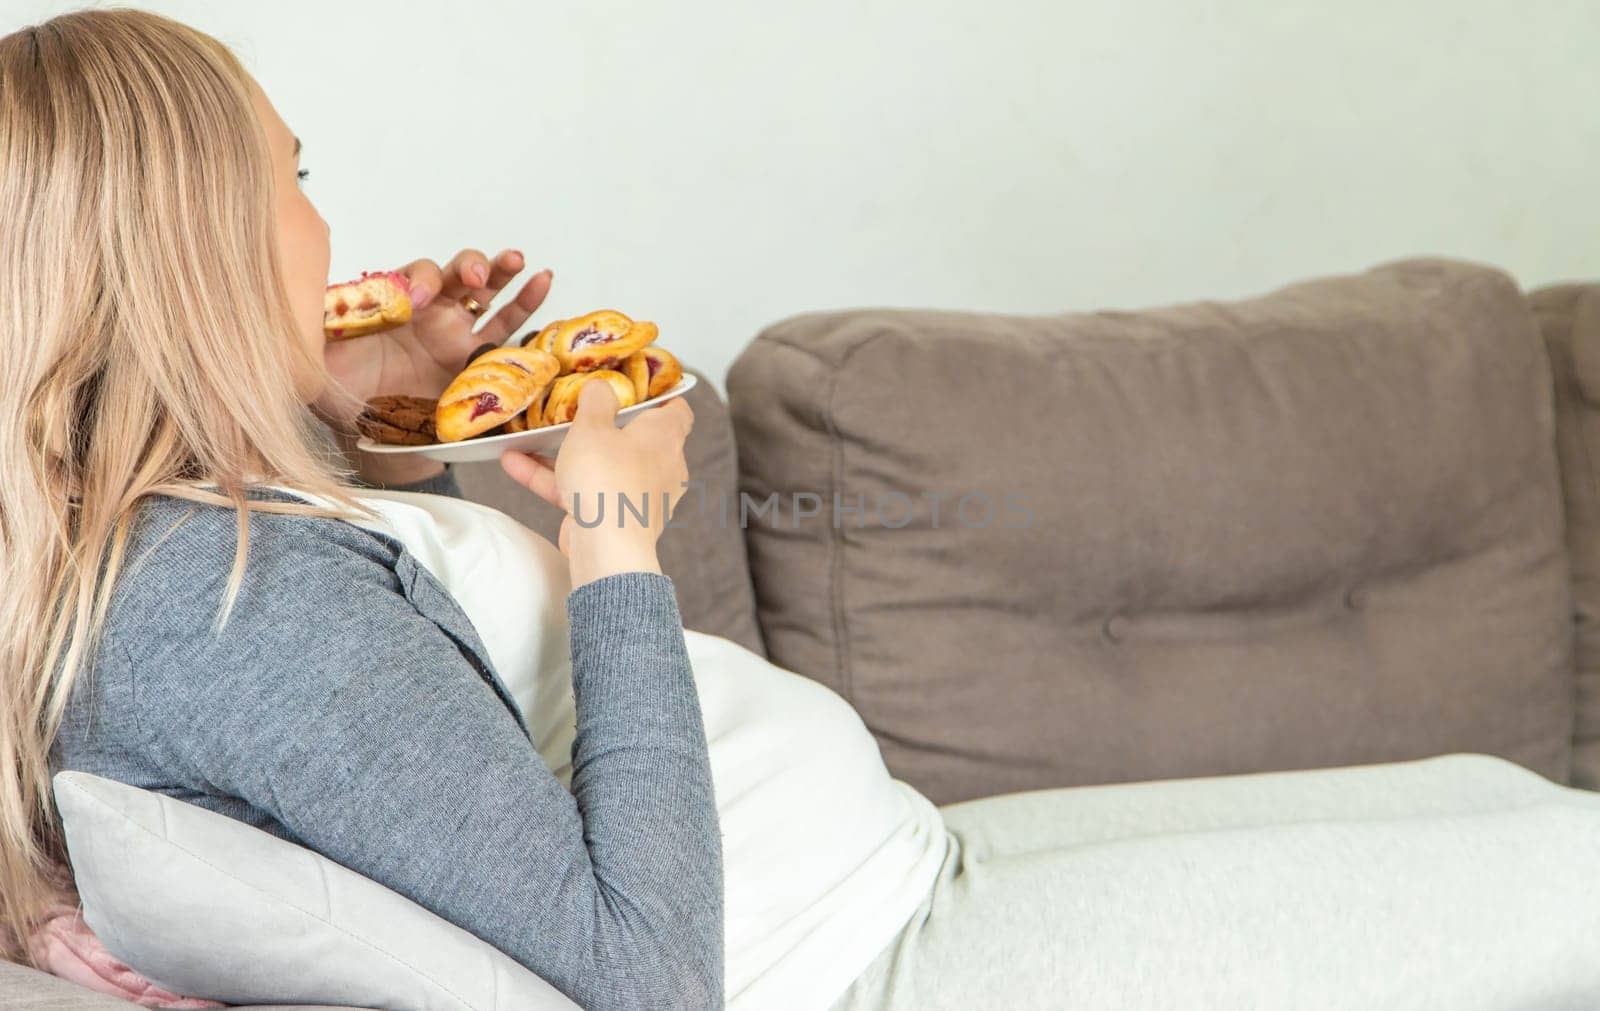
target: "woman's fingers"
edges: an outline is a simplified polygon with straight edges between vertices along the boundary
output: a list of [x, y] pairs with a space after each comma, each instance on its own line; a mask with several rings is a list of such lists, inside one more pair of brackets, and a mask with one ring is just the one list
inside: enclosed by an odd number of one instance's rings
[[682, 435], [686, 438], [692, 430], [694, 422], [694, 414], [692, 408], [684, 398], [679, 397], [664, 405], [660, 409], [667, 412], [669, 417], [677, 424], [681, 426]]
[[665, 404], [644, 411], [630, 423], [630, 428], [642, 426], [641, 432], [658, 433], [680, 445], [687, 437], [693, 426], [693, 411], [685, 400], [680, 397]]
[[431, 299], [440, 292], [443, 284], [442, 272], [438, 264], [430, 259], [419, 259], [400, 269], [400, 273], [409, 280], [409, 295], [414, 310], [419, 309], [428, 304]]
[[[478, 322], [467, 312], [464, 302], [469, 298], [486, 307], [526, 268], [526, 257], [517, 249], [502, 250], [492, 260], [477, 249], [464, 249], [441, 267], [432, 260], [418, 260], [402, 269], [410, 281], [413, 309], [431, 304], [460, 309], [470, 322]], [[548, 295], [553, 275], [548, 269], [537, 273], [525, 283], [513, 298], [480, 325], [478, 331], [483, 341], [501, 344], [537, 310]]]
[[513, 480], [527, 488], [540, 498], [559, 508], [564, 508], [552, 464], [544, 458], [507, 450], [500, 458], [501, 467]]
[[553, 277], [552, 273], [548, 268], [536, 274], [526, 282], [513, 299], [505, 304], [478, 329], [482, 340], [503, 344], [543, 303], [549, 292]]
[[481, 251], [468, 249], [458, 253], [443, 268], [443, 285], [440, 293], [442, 297], [457, 301], [470, 295], [486, 305], [488, 300], [478, 296], [486, 291], [492, 270], [489, 260]]
[[573, 431], [581, 428], [614, 427], [619, 404], [615, 393], [608, 382], [585, 382], [580, 389], [577, 409], [573, 423]]
[[488, 282], [486, 287], [497, 292], [507, 285], [522, 271], [526, 264], [519, 250], [503, 250], [493, 259]]
[[[618, 399], [608, 383], [590, 381], [580, 390], [578, 408], [565, 448], [595, 458], [627, 444], [596, 440], [598, 436], [628, 440], [633, 448], [620, 458], [651, 462], [638, 472], [647, 481], [665, 481], [661, 486], [674, 504], [682, 495], [683, 487], [667, 487], [673, 482], [684, 482], [687, 478], [681, 447], [693, 424], [693, 410], [681, 398], [643, 413], [626, 430], [615, 429]], [[552, 460], [510, 451], [500, 457], [501, 466], [508, 476], [557, 508], [566, 508]], [[629, 473], [627, 464], [622, 464], [623, 473]], [[667, 465], [668, 471], [658, 469]]]

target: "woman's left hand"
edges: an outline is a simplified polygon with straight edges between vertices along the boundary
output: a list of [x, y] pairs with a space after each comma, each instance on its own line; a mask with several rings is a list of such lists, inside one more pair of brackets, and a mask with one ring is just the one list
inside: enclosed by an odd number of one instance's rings
[[512, 298], [489, 318], [475, 317], [462, 303], [469, 298], [486, 307], [526, 265], [523, 255], [514, 249], [501, 252], [491, 261], [480, 251], [468, 249], [459, 253], [442, 268], [432, 260], [420, 259], [399, 270], [409, 279], [413, 313], [410, 323], [379, 334], [328, 343], [324, 351], [327, 370], [344, 392], [328, 389], [316, 403], [317, 412], [338, 431], [352, 432], [356, 415], [366, 400], [377, 395], [403, 394], [436, 398], [464, 367], [468, 354], [484, 343], [502, 344], [539, 308], [550, 290], [552, 274], [548, 268], [532, 276]]

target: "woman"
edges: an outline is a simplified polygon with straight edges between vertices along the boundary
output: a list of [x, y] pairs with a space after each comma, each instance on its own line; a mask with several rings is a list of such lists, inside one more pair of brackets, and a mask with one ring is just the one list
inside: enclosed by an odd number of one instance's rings
[[[463, 297], [487, 304], [524, 265], [520, 253], [463, 252], [441, 268], [426, 260], [410, 264], [416, 319], [392, 337], [323, 347], [321, 291], [328, 282], [328, 229], [300, 188], [299, 144], [237, 62], [215, 42], [147, 14], [111, 11], [67, 16], [0, 41], [5, 283], [3, 447], [15, 470], [0, 495], [0, 536], [5, 558], [5, 839], [0, 895], [14, 927], [42, 898], [39, 869], [60, 852], [45, 822], [48, 728], [64, 718], [54, 761], [178, 795], [305, 843], [394, 886], [491, 939], [590, 1006], [712, 1006], [721, 988], [720, 860], [706, 750], [671, 587], [654, 558], [658, 526], [567, 530], [576, 690], [620, 699], [593, 708], [577, 758], [576, 803], [530, 750], [478, 650], [447, 637], [449, 601], [442, 593], [416, 604], [397, 584], [394, 546], [265, 487], [287, 488], [345, 508], [354, 502], [305, 405], [336, 431], [349, 432], [355, 407], [377, 392], [439, 393], [478, 341], [504, 339], [540, 305], [551, 279], [541, 272], [476, 336]], [[589, 396], [559, 471], [543, 479], [553, 495], [680, 490], [689, 410], [680, 400], [619, 431], [604, 419], [616, 406]], [[350, 459], [362, 481], [417, 486], [444, 481], [437, 464]], [[154, 684], [135, 675], [159, 665], [176, 676], [159, 711], [105, 701]], [[605, 633], [627, 614], [637, 652], [623, 666]], [[89, 669], [104, 695], [96, 712], [70, 690]], [[647, 729], [629, 719], [645, 703], [655, 715]], [[147, 732], [176, 747], [133, 744]]]
[[[525, 662], [480, 620], [483, 589], [515, 595], [544, 562], [536, 546], [447, 579], [420, 565], [454, 505], [453, 480], [433, 464], [338, 456], [324, 444], [323, 425], [347, 449], [354, 406], [373, 393], [437, 394], [479, 341], [507, 339], [543, 301], [551, 275], [535, 274], [476, 335], [468, 305], [489, 303], [525, 265], [517, 251], [409, 265], [417, 317], [395, 333], [324, 347], [321, 323], [328, 231], [300, 187], [299, 145], [260, 89], [216, 41], [162, 18], [121, 10], [71, 14], [0, 39], [0, 578], [0, 910], [22, 937], [57, 896], [62, 849], [48, 794], [53, 769], [82, 769], [182, 798], [318, 850], [477, 934], [590, 1008], [758, 1006], [922, 1007], [1159, 1004], [1171, 984], [1203, 1004], [1337, 980], [1348, 1005], [1395, 995], [1439, 963], [1416, 949], [1442, 943], [1457, 976], [1428, 992], [1455, 1007], [1480, 998], [1485, 965], [1508, 994], [1547, 981], [1550, 958], [1494, 960], [1509, 949], [1561, 954], [1600, 903], [1578, 870], [1599, 825], [1594, 802], [1487, 759], [1104, 792], [1048, 791], [937, 809], [885, 772], [869, 735], [838, 697], [721, 642], [684, 634], [654, 550], [664, 518], [563, 529], [575, 725], [569, 787], [541, 756], [503, 668]], [[690, 413], [680, 400], [617, 430], [609, 391], [594, 385], [555, 466], [512, 455], [505, 469], [548, 501], [679, 493]], [[1490, 912], [1539, 914], [1521, 950]], [[1499, 815], [1533, 798], [1562, 816]], [[1449, 845], [1461, 819], [1472, 821], [1472, 848]], [[1435, 899], [1470, 914], [1438, 921]], [[510, 522], [473, 512], [465, 529]]]

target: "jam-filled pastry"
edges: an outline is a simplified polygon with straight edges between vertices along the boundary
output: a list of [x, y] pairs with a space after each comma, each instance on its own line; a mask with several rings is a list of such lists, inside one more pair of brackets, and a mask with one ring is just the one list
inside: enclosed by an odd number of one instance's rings
[[[508, 434], [524, 432], [544, 426], [543, 415], [543, 408], [551, 386], [547, 385], [526, 410], [510, 419], [504, 424], [504, 431]], [[522, 347], [531, 348], [548, 353], [547, 347], [538, 347], [534, 341], [536, 335], [531, 335], [522, 342]], [[493, 346], [488, 344], [474, 353], [468, 363]], [[557, 324], [552, 324], [545, 331], [551, 330]]]
[[357, 280], [329, 286], [325, 291], [324, 314], [324, 332], [329, 340], [347, 339], [385, 331], [409, 322], [412, 314], [408, 279], [397, 271], [364, 274]]
[[681, 365], [673, 353], [654, 345], [642, 348], [629, 357], [623, 370], [634, 384], [637, 403], [658, 396], [677, 385], [684, 375]]
[[524, 338], [521, 344], [525, 347], [532, 347], [542, 351], [550, 352], [552, 339], [555, 332], [565, 321], [558, 320], [549, 324], [541, 330]]
[[393, 445], [430, 445], [437, 441], [434, 420], [437, 401], [431, 398], [400, 395], [385, 395], [369, 399], [355, 423], [358, 429], [363, 435], [377, 443]]
[[656, 323], [636, 321], [615, 310], [601, 310], [551, 325], [548, 350], [560, 361], [563, 374], [618, 368], [637, 350], [653, 342], [658, 334]]
[[526, 432], [544, 426], [543, 414], [544, 396], [542, 395], [523, 412], [508, 420], [503, 427], [506, 434]]
[[560, 370], [553, 355], [532, 348], [500, 347], [476, 356], [441, 395], [435, 415], [435, 428], [440, 442], [456, 442], [481, 434], [499, 426], [524, 411], [539, 398]]
[[603, 381], [608, 383], [615, 393], [619, 409], [637, 403], [633, 382], [621, 373], [613, 370], [596, 370], [565, 375], [556, 379], [546, 398], [543, 414], [543, 425], [561, 424], [572, 421], [577, 412], [579, 392], [584, 385], [591, 381]]

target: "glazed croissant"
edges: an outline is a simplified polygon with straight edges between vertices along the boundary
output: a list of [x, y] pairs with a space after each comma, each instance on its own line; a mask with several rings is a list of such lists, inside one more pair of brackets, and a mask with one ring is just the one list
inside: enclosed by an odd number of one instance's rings
[[551, 386], [544, 406], [542, 420], [543, 425], [561, 424], [572, 421], [577, 411], [579, 391], [589, 381], [603, 381], [609, 383], [616, 395], [619, 409], [630, 406], [637, 402], [634, 384], [628, 377], [614, 370], [597, 370], [560, 376]]
[[498, 426], [526, 410], [544, 393], [559, 371], [559, 362], [549, 353], [532, 348], [499, 347], [475, 357], [441, 395], [435, 415], [435, 428], [440, 442], [455, 442], [470, 438]]

